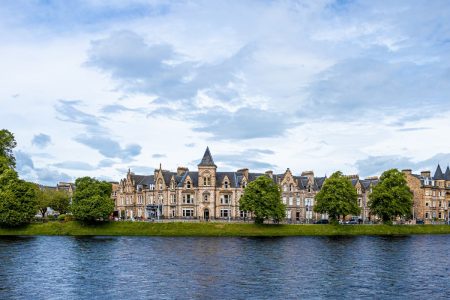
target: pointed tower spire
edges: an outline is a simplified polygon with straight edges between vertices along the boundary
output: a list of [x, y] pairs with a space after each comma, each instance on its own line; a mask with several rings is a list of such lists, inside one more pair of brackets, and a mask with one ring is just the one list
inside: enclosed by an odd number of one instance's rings
[[444, 175], [441, 169], [440, 164], [438, 164], [438, 166], [435, 172], [434, 176], [434, 180], [444, 180]]
[[445, 180], [449, 180], [450, 182], [450, 168], [448, 165], [444, 176]]
[[212, 166], [217, 167], [214, 163], [212, 156], [210, 152], [209, 147], [207, 147], [203, 157], [199, 165], [197, 166]]

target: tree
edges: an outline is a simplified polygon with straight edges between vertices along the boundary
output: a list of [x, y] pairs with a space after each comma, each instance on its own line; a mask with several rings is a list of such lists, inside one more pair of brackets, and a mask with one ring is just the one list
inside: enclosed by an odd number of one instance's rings
[[256, 224], [261, 224], [265, 221], [263, 220], [272, 218], [276, 222], [278, 222], [284, 218], [285, 214], [285, 206], [281, 201], [281, 192], [277, 184], [267, 176], [261, 176], [249, 183], [245, 189], [244, 194], [240, 200], [239, 207], [240, 205], [240, 210], [252, 212]]
[[51, 197], [50, 190], [46, 189], [44, 190], [38, 190], [37, 193], [37, 198], [38, 208], [42, 216], [42, 218], [45, 218], [45, 215], [49, 206], [50, 206], [51, 201]]
[[14, 169], [15, 165], [15, 159], [12, 151], [16, 144], [13, 134], [4, 129], [0, 131], [0, 226], [19, 226], [30, 222], [36, 214], [37, 208], [37, 197], [38, 189], [36, 185], [19, 179], [17, 173]]
[[356, 215], [360, 213], [360, 209], [357, 203], [357, 194], [349, 179], [344, 176], [339, 170], [330, 176], [330, 178], [326, 179], [321, 189], [317, 194], [315, 198], [316, 202], [314, 207], [314, 211], [320, 213], [327, 213], [331, 222], [336, 224], [340, 216], [352, 215]]
[[35, 184], [24, 181], [14, 177], [13, 179], [9, 180], [7, 184], [0, 187], [0, 225], [5, 226], [17, 226], [29, 223], [35, 216], [37, 209], [37, 195], [38, 189]]
[[379, 216], [382, 219], [383, 223], [391, 223], [394, 218], [399, 217], [407, 217], [411, 214], [413, 202], [413, 195], [408, 186], [407, 185], [406, 179], [404, 174], [396, 169], [390, 169], [382, 174], [380, 178], [380, 182], [374, 187], [372, 192], [369, 196], [369, 201], [368, 205], [370, 209], [371, 214]]
[[70, 199], [69, 195], [67, 191], [59, 190], [52, 190], [52, 197], [50, 203], [50, 207], [61, 214], [65, 214], [69, 212], [70, 206]]
[[3, 130], [0, 130], [0, 156], [1, 164], [5, 164], [11, 168], [15, 168], [15, 158], [13, 154], [13, 150], [16, 146], [17, 144], [15, 140], [14, 135], [9, 131], [5, 129], [1, 129]]
[[113, 211], [114, 209], [114, 203], [111, 197], [112, 188], [111, 184], [88, 177], [77, 178], [75, 182], [75, 191], [73, 197], [72, 212], [76, 219], [85, 222], [94, 222], [100, 220], [107, 220]]

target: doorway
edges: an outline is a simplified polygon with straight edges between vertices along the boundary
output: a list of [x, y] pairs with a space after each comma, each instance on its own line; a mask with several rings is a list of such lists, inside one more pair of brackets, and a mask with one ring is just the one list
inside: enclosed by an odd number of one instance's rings
[[209, 219], [209, 209], [204, 209], [204, 218], [207, 222]]

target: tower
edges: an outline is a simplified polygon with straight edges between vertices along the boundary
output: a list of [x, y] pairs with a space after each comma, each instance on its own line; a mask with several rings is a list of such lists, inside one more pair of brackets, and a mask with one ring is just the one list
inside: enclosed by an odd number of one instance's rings
[[210, 152], [209, 147], [207, 147], [205, 152], [201, 161], [198, 165], [198, 183], [199, 187], [215, 187], [216, 175], [216, 171], [217, 167], [214, 163], [212, 156]]

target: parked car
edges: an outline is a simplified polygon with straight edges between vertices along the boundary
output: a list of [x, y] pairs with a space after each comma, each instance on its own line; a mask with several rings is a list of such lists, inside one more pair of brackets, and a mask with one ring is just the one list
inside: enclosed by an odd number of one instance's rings
[[418, 219], [416, 221], [417, 226], [418, 225], [423, 225], [424, 224], [424, 220]]
[[316, 221], [315, 224], [329, 224], [329, 220], [325, 219], [323, 219]]

